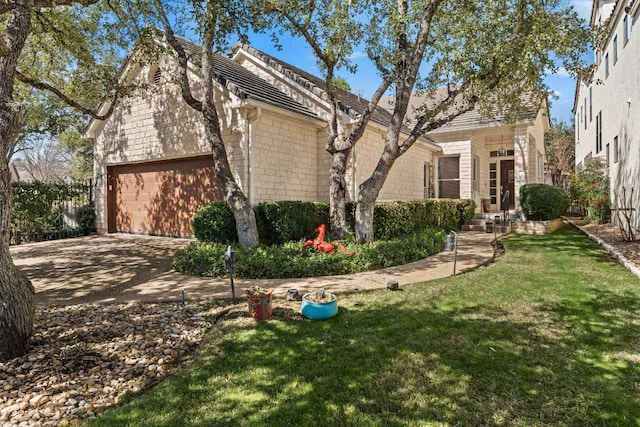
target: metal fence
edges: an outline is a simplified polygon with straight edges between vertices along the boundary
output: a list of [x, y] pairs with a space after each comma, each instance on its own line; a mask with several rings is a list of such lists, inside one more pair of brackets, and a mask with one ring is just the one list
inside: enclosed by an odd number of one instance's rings
[[12, 182], [13, 209], [12, 214], [10, 244], [48, 240], [80, 236], [94, 231], [95, 215], [93, 204], [93, 179], [83, 181], [67, 182]]

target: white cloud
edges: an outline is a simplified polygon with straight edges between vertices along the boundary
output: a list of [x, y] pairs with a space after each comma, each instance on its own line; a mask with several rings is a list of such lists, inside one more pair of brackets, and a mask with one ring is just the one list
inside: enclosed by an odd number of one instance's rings
[[571, 0], [572, 3], [576, 11], [579, 15], [581, 17], [587, 21], [590, 21], [591, 12], [592, 8], [593, 2], [592, 0]]
[[368, 55], [364, 52], [360, 51], [355, 51], [351, 54], [350, 59], [354, 60], [360, 58], [366, 58], [367, 56]]
[[562, 77], [573, 78], [569, 73], [564, 67], [560, 67], [554, 72], [550, 69], [549, 68], [545, 69], [545, 75], [548, 76]]

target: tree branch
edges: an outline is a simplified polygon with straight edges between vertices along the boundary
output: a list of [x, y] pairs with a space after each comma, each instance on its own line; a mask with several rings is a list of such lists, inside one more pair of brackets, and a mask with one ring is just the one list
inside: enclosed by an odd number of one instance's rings
[[65, 94], [57, 88], [50, 85], [44, 82], [41, 82], [26, 76], [16, 69], [15, 77], [20, 81], [34, 88], [52, 93], [68, 105], [84, 114], [88, 115], [97, 120], [105, 120], [112, 114], [119, 97], [119, 93], [116, 93], [111, 101], [110, 109], [105, 114], [99, 114], [96, 110], [85, 107]]
[[[32, 9], [43, 8], [52, 8], [62, 6], [69, 6], [74, 4], [78, 4], [85, 7], [94, 4], [100, 0], [34, 0], [32, 3]], [[10, 8], [9, 3], [2, 2], [0, 5], [0, 15], [8, 12]]]
[[155, 0], [154, 2], [158, 11], [160, 19], [163, 25], [167, 41], [176, 53], [178, 57], [179, 67], [179, 73], [180, 85], [183, 99], [188, 105], [197, 111], [202, 112], [203, 110], [203, 106], [202, 102], [197, 100], [192, 94], [189, 82], [188, 71], [188, 65], [189, 61], [186, 53], [183, 47], [177, 39], [170, 24], [161, 1], [162, 0]]

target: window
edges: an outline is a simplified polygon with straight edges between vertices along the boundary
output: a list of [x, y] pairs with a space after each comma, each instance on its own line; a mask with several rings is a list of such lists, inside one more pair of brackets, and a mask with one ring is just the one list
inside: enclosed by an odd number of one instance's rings
[[610, 163], [610, 145], [608, 144], [606, 144], [605, 151], [605, 156], [606, 166], [609, 167]]
[[623, 46], [626, 45], [629, 39], [629, 32], [628, 19], [628, 15], [625, 15], [623, 22]]
[[609, 65], [609, 56], [608, 52], [605, 56], [605, 78], [609, 76], [609, 70], [610, 72]]
[[473, 199], [475, 200], [479, 200], [479, 159], [476, 155], [473, 158], [473, 168], [472, 175], [473, 183], [472, 181]]
[[590, 122], [593, 121], [593, 87], [590, 87], [589, 90], [589, 120]]
[[431, 164], [429, 163], [424, 163], [423, 168], [423, 198], [427, 200], [430, 196], [430, 184]]
[[490, 163], [490, 167], [489, 184], [491, 204], [497, 204], [497, 163]]
[[617, 64], [616, 63], [618, 60], [618, 39], [617, 35], [616, 35], [613, 40], [613, 64]]
[[460, 172], [459, 167], [460, 159], [458, 155], [454, 157], [440, 157], [438, 160], [438, 197], [443, 198], [460, 199]]
[[615, 136], [613, 142], [613, 162], [616, 163], [618, 162], [618, 136]]
[[587, 122], [586, 118], [587, 110], [587, 100], [585, 96], [584, 103], [584, 128], [587, 129]]
[[598, 154], [601, 150], [602, 152], [602, 111], [600, 111], [596, 117], [596, 154]]
[[540, 183], [544, 183], [544, 165], [543, 158], [542, 154], [538, 153], [537, 156], [537, 182]]

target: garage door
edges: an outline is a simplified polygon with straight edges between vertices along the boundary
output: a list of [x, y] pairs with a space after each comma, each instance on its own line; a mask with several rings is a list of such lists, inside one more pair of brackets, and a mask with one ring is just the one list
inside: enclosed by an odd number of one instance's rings
[[199, 208], [210, 201], [221, 199], [221, 194], [214, 184], [213, 161], [210, 156], [187, 159], [139, 164], [113, 166], [107, 167], [109, 176], [107, 197], [108, 213], [108, 231], [169, 236], [192, 237], [191, 221]]

